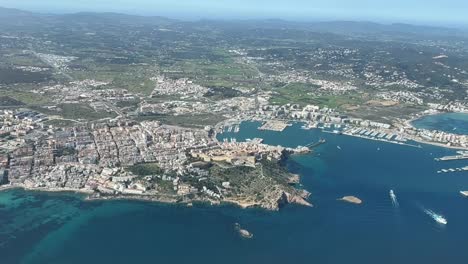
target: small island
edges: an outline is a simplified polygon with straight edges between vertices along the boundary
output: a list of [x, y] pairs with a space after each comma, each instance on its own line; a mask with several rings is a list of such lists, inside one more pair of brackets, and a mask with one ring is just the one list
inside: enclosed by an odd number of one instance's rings
[[235, 228], [238, 232], [241, 237], [249, 239], [253, 238], [253, 234], [251, 233], [247, 230], [242, 228], [239, 223], [235, 223]]
[[358, 204], [362, 204], [362, 200], [354, 196], [345, 196], [341, 198], [338, 200], [344, 201], [349, 203]]

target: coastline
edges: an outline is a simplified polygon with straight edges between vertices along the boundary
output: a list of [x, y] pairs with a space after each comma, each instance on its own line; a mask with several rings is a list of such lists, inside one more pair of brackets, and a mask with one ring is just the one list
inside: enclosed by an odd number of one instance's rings
[[[410, 138], [411, 141], [417, 142], [422, 144], [445, 148], [449, 149], [458, 150], [468, 150], [468, 147], [454, 146], [450, 146], [440, 143], [428, 141], [426, 141], [422, 139], [414, 138]], [[402, 142], [397, 142], [388, 140], [373, 138], [367, 137], [365, 136], [355, 135], [347, 133], [343, 133], [343, 135], [360, 138], [368, 140], [383, 142], [390, 143], [388, 144], [393, 144], [418, 148], [420, 148], [423, 146], [414, 145]]]
[[[257, 118], [253, 117], [251, 118], [239, 118], [229, 119], [218, 123], [215, 126], [216, 136], [220, 132], [218, 129], [222, 128], [226, 125], [239, 124], [243, 122], [247, 122], [251, 121], [256, 122], [267, 122], [271, 119], [261, 118]], [[407, 139], [412, 141], [424, 144], [450, 149], [457, 150], [468, 150], [468, 147], [458, 146], [449, 146], [445, 144], [431, 141], [424, 140], [424, 139], [412, 136]], [[371, 138], [363, 136], [350, 134], [348, 133], [342, 133], [348, 136], [361, 138], [369, 140], [378, 141], [405, 146], [416, 147], [421, 147], [416, 145], [412, 145], [404, 142], [394, 142], [390, 140], [378, 139]], [[432, 115], [437, 114], [450, 113], [437, 111], [433, 113], [421, 113], [416, 116], [401, 123], [402, 124], [417, 129], [416, 127], [412, 126], [411, 122], [424, 116]], [[290, 123], [305, 124], [309, 121], [305, 120], [297, 120], [277, 119], [273, 119], [280, 121]], [[323, 132], [327, 133], [328, 132], [320, 128], [314, 128], [319, 129]], [[468, 113], [462, 112], [463, 113], [468, 114]]]
[[[195, 198], [187, 198], [183, 196], [160, 194], [127, 194], [101, 195], [93, 190], [89, 189], [57, 188], [47, 188], [41, 187], [35, 188], [22, 185], [13, 185], [9, 184], [0, 186], [0, 192], [5, 190], [18, 189], [48, 193], [72, 193], [86, 195], [83, 199], [87, 201], [110, 200], [133, 200], [155, 202], [174, 204], [189, 204], [195, 202], [208, 203], [212, 205], [227, 204], [231, 204], [244, 209], [255, 207], [262, 208], [268, 210], [279, 210], [282, 204], [289, 203], [294, 203], [306, 206], [313, 206], [307, 201], [307, 197], [304, 197], [300, 194], [301, 190], [296, 188], [292, 194], [285, 189], [276, 197], [272, 197], [268, 200], [256, 201], [247, 197], [229, 197], [218, 200], [207, 197], [201, 197], [197, 195]], [[267, 122], [267, 119], [255, 118], [237, 118], [225, 120], [217, 124], [214, 131], [215, 135], [214, 138], [217, 142], [216, 136], [221, 128], [227, 124], [238, 124], [249, 121], [254, 121]], [[420, 143], [448, 149], [461, 150], [468, 150], [468, 148], [456, 146], [450, 146], [440, 143], [428, 141], [414, 137], [408, 137], [409, 140]], [[423, 147], [402, 142], [398, 142], [394, 141], [351, 134], [349, 133], [343, 133], [343, 135], [365, 139], [367, 140], [378, 141], [405, 146], [418, 147]], [[302, 124], [306, 121], [298, 120], [286, 120], [282, 119], [281, 122]], [[411, 124], [411, 121], [424, 115], [417, 115], [419, 116], [409, 120], [406, 120], [404, 124]], [[328, 131], [318, 128], [323, 133]], [[427, 113], [428, 116], [434, 113]], [[294, 183], [299, 183], [299, 179]]]
[[9, 190], [20, 189], [26, 191], [32, 191], [46, 193], [65, 193], [86, 194], [90, 195], [94, 193], [92, 190], [82, 189], [62, 188], [49, 188], [51, 189], [43, 188], [36, 188], [28, 187], [20, 185], [3, 185], [5, 186], [0, 186], [0, 192]]
[[38, 192], [46, 194], [51, 193], [78, 194], [85, 195], [80, 198], [85, 202], [100, 201], [133, 201], [152, 202], [166, 204], [173, 204], [188, 205], [194, 203], [210, 204], [210, 206], [226, 204], [237, 206], [242, 209], [253, 208], [260, 208], [269, 211], [278, 211], [283, 204], [295, 204], [312, 207], [312, 205], [302, 197], [284, 192], [285, 195], [281, 197], [278, 201], [272, 201], [267, 205], [271, 205], [266, 207], [267, 203], [259, 201], [251, 201], [247, 198], [237, 197], [239, 198], [225, 198], [221, 200], [217, 200], [198, 196], [191, 199], [187, 199], [183, 196], [169, 195], [156, 195], [152, 194], [132, 195], [117, 194], [113, 195], [95, 195], [100, 193], [98, 193], [88, 189], [54, 188], [49, 189], [43, 188], [34, 188], [18, 185], [8, 185], [4, 186], [0, 186], [0, 192], [17, 189], [32, 192]]

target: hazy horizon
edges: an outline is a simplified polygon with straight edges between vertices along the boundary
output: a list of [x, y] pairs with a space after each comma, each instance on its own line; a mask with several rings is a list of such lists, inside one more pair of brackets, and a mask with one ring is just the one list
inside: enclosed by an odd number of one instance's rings
[[326, 2], [310, 0], [291, 0], [286, 3], [279, 0], [236, 0], [198, 0], [194, 1], [184, 0], [173, 2], [166, 0], [122, 0], [118, 1], [106, 0], [93, 1], [89, 0], [72, 1], [62, 0], [20, 0], [12, 2], [11, 0], [0, 0], [0, 7], [15, 8], [29, 11], [45, 13], [105, 12], [114, 12], [130, 14], [162, 16], [179, 19], [271, 19], [275, 18], [288, 20], [303, 21], [338, 20], [369, 21], [384, 23], [406, 23], [436, 25], [455, 25], [464, 26], [468, 25], [468, 17], [465, 13], [468, 8], [468, 3], [460, 0], [445, 0], [443, 7], [440, 0], [413, 0], [409, 2], [402, 0], [395, 0], [390, 3], [381, 3], [370, 0], [330, 0]]

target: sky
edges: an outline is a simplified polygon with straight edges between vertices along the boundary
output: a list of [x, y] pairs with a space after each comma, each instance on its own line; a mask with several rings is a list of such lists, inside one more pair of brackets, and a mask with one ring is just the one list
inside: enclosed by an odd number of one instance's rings
[[290, 20], [365, 20], [381, 22], [409, 22], [439, 24], [453, 24], [468, 25], [468, 0], [319, 0], [187, 0], [0, 0], [0, 6], [50, 13], [66, 13], [84, 11], [107, 12], [116, 12], [146, 15], [156, 15], [182, 19], [197, 19], [202, 18], [223, 19], [278, 18]]

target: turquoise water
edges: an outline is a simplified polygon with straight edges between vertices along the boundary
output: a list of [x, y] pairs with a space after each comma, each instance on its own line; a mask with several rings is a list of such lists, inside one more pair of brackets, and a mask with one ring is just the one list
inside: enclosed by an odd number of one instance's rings
[[418, 128], [433, 130], [438, 130], [451, 133], [463, 135], [468, 135], [468, 114], [464, 113], [442, 113], [444, 114], [428, 115], [416, 120], [411, 123]]
[[[293, 157], [287, 164], [291, 171], [302, 175], [302, 186], [312, 192], [311, 200], [316, 207], [311, 208], [289, 205], [278, 212], [269, 212], [257, 209], [244, 210], [230, 206], [214, 207], [199, 205], [189, 208], [183, 206], [121, 201], [85, 202], [77, 195], [49, 194], [12, 190], [0, 193], [0, 263], [250, 263], [373, 263], [464, 263], [468, 257], [468, 200], [457, 194], [461, 190], [468, 190], [468, 173], [436, 174], [442, 168], [467, 166], [466, 161], [436, 162], [433, 157], [454, 154], [453, 150], [424, 145], [422, 149], [325, 133], [315, 130], [302, 130], [299, 125], [287, 128], [283, 133], [257, 130], [259, 123], [243, 123], [239, 133], [226, 133], [219, 137], [244, 139], [258, 137], [265, 138], [265, 143], [291, 146], [304, 145], [326, 137], [327, 143], [317, 148], [312, 154]], [[430, 209], [445, 216], [448, 221], [448, 226], [441, 226], [424, 213], [422, 209]], [[237, 222], [253, 233], [255, 238], [249, 240], [239, 237], [233, 225]], [[356, 195], [364, 201], [362, 205], [349, 204], [335, 200], [345, 195]], [[394, 189], [401, 207], [393, 207], [389, 195], [389, 189]]]

